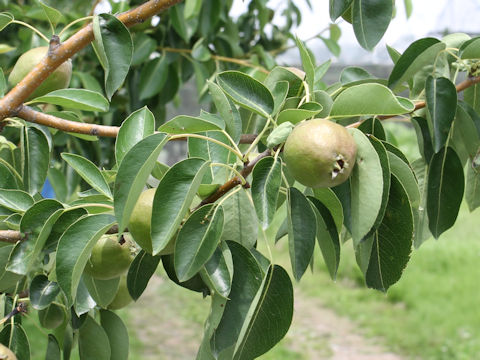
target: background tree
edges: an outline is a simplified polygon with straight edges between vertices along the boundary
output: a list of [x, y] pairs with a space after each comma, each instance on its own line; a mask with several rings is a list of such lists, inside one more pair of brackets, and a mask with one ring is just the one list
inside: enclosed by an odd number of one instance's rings
[[[128, 357], [127, 329], [115, 311], [141, 296], [160, 261], [172, 282], [211, 297], [211, 312], [205, 323], [204, 339], [198, 351], [198, 359], [254, 359], [272, 348], [288, 332], [293, 312], [293, 291], [289, 273], [274, 262], [270, 251], [275, 241], [288, 241], [292, 276], [299, 281], [312, 261], [316, 240], [332, 279], [336, 276], [342, 243], [351, 238], [367, 286], [384, 292], [401, 277], [413, 247], [453, 226], [464, 194], [471, 211], [478, 206], [479, 135], [477, 59], [480, 55], [480, 40], [462, 33], [416, 40], [402, 54], [389, 47], [394, 67], [388, 79], [377, 79], [361, 68], [345, 68], [338, 83], [329, 85], [321, 81], [331, 62], [318, 65], [305, 43], [289, 34], [302, 18], [295, 2], [285, 1], [285, 11], [278, 15], [265, 1], [249, 1], [248, 10], [236, 19], [228, 15], [233, 1], [112, 1], [112, 12], [93, 15], [97, 3], [57, 1], [52, 7], [43, 2], [3, 3], [8, 12], [0, 13], [2, 35], [0, 85], [0, 236], [1, 286], [5, 317], [0, 342], [10, 347], [19, 359], [30, 359], [28, 336], [21, 325], [27, 305], [38, 312], [40, 324], [48, 331], [47, 359], [68, 358], [76, 346], [82, 359], [123, 359]], [[350, 177], [340, 184], [310, 182], [283, 160], [282, 146], [298, 123], [313, 125], [312, 118], [326, 118], [348, 128], [345, 136], [353, 138], [356, 160]], [[359, 45], [371, 50], [385, 33], [395, 11], [391, 1], [329, 1], [332, 22], [341, 17], [352, 23]], [[400, 150], [388, 141], [381, 120], [400, 115], [415, 124], [421, 157], [411, 164]], [[180, 87], [192, 78], [203, 109], [198, 116], [165, 117], [167, 104], [181, 105]], [[327, 141], [327, 150], [335, 149], [334, 168], [312, 168], [335, 178], [353, 163], [342, 145]], [[188, 141], [187, 158], [169, 166], [158, 161], [162, 149], [170, 141]], [[276, 65], [274, 56], [293, 45], [299, 50], [303, 70]], [[338, 27], [330, 24], [322, 38], [330, 49], [337, 49]], [[308, 137], [293, 144], [294, 164], [300, 163]], [[55, 199], [44, 199], [41, 192], [47, 178], [55, 191]], [[332, 130], [329, 141], [345, 129], [327, 123]], [[41, 61], [27, 51], [40, 46], [49, 47], [39, 50]], [[321, 164], [328, 152], [313, 149]], [[70, 75], [69, 58], [74, 69], [69, 86], [63, 90]], [[274, 15], [282, 17], [281, 27], [272, 22]], [[59, 67], [59, 79], [48, 77]], [[465, 90], [463, 101], [456, 94]]]

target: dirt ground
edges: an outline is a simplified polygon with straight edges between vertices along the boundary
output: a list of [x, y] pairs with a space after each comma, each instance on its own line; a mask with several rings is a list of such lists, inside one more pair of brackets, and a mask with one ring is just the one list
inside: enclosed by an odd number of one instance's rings
[[[338, 316], [334, 311], [323, 306], [318, 299], [309, 298], [298, 292], [295, 295], [295, 309], [293, 323], [284, 341], [286, 347], [294, 353], [302, 354], [302, 359], [318, 360], [403, 360], [400, 356], [388, 352], [381, 345], [381, 339], [372, 339], [362, 336], [359, 328], [347, 318]], [[166, 285], [160, 277], [153, 277], [150, 282], [145, 292], [137, 303], [130, 307], [136, 316], [129, 321], [134, 328], [136, 335], [142, 341], [142, 360], [190, 360], [195, 358], [197, 348], [201, 341], [202, 325], [199, 321], [191, 321], [176, 314], [181, 311], [182, 303], [169, 295], [168, 291], [161, 290]]]

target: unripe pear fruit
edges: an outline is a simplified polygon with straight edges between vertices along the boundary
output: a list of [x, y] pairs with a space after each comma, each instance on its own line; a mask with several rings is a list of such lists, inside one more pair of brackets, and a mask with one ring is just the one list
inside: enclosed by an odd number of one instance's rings
[[284, 158], [287, 168], [295, 179], [302, 184], [313, 188], [330, 187], [336, 186], [347, 180], [350, 175], [355, 163], [356, 153], [356, 144], [353, 138], [346, 128], [329, 120], [323, 119], [313, 119], [301, 123], [295, 127], [287, 139], [284, 149]]
[[[46, 55], [48, 51], [48, 47], [38, 47], [29, 50], [20, 56], [13, 68], [8, 79], [9, 83], [12, 87], [19, 83], [24, 78]], [[29, 96], [28, 100], [44, 95], [52, 91], [68, 87], [72, 74], [72, 64], [70, 59], [69, 59], [63, 63], [40, 84], [34, 92]]]
[[0, 359], [5, 360], [17, 360], [17, 358], [16, 356], [9, 348], [2, 344], [0, 344]]
[[47, 329], [54, 329], [61, 325], [64, 321], [66, 316], [65, 311], [63, 307], [54, 303], [52, 303], [46, 308], [38, 311], [38, 315], [39, 321], [42, 326]]
[[87, 274], [97, 279], [103, 280], [107, 280], [115, 278], [125, 273], [133, 260], [133, 257], [131, 249], [133, 245], [129, 239], [124, 237], [122, 242], [119, 242], [117, 235], [103, 235], [98, 241], [93, 248], [89, 259], [84, 269]]
[[[129, 222], [128, 229], [134, 240], [142, 249], [149, 253], [153, 253], [153, 247], [151, 235], [151, 223], [153, 204], [156, 188], [151, 188], [141, 193], [133, 210]], [[170, 254], [174, 252], [176, 235], [174, 236], [159, 254], [164, 255]]]
[[107, 308], [111, 310], [117, 310], [122, 308], [126, 306], [132, 302], [133, 300], [128, 290], [127, 283], [127, 277], [128, 276], [125, 275], [121, 276], [117, 292], [114, 298]]

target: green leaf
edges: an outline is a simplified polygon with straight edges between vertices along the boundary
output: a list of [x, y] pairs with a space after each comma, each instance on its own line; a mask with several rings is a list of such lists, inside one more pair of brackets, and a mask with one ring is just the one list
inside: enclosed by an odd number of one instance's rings
[[225, 218], [224, 225], [224, 230], [222, 236], [222, 240], [232, 240], [240, 243], [247, 248], [250, 248], [254, 246], [257, 240], [258, 228], [258, 221], [254, 207], [245, 190], [242, 189], [231, 196], [222, 203]]
[[308, 85], [311, 94], [314, 90], [315, 74], [315, 65], [314, 60], [303, 42], [297, 37], [295, 37], [295, 41], [300, 53], [303, 69], [305, 72], [305, 79]]
[[[77, 289], [74, 304], [72, 311], [72, 324], [74, 321], [73, 317], [80, 317], [84, 315], [83, 319], [85, 318], [85, 314], [91, 310], [96, 307], [96, 303], [90, 294], [86, 286], [84, 280], [83, 275], [80, 279]], [[79, 325], [75, 326], [78, 328]]]
[[316, 237], [319, 245], [326, 265], [332, 280], [336, 280], [336, 276], [340, 260], [340, 250], [339, 233], [333, 217], [328, 208], [320, 201], [317, 198], [309, 197], [310, 202], [312, 203], [316, 218], [317, 226], [317, 232]]
[[420, 195], [420, 205], [417, 209], [413, 209], [414, 221], [414, 242], [415, 248], [419, 248], [421, 244], [432, 236], [431, 232], [430, 232], [428, 223], [429, 223], [427, 212], [428, 174], [429, 166], [425, 163], [423, 159], [417, 159], [412, 163], [412, 167], [415, 173], [418, 184]]
[[427, 163], [429, 163], [434, 153], [433, 149], [432, 140], [428, 123], [427, 119], [420, 117], [412, 117], [412, 122], [415, 128], [416, 134], [420, 152]]
[[59, 344], [57, 340], [53, 334], [48, 334], [48, 340], [46, 354], [45, 359], [52, 360], [61, 360], [61, 353]]
[[388, 86], [392, 89], [397, 89], [405, 81], [409, 80], [427, 65], [431, 65], [439, 52], [445, 49], [446, 45], [438, 39], [432, 38], [424, 38], [416, 41], [411, 44], [400, 57], [396, 63], [392, 71], [388, 80]]
[[474, 158], [477, 152], [480, 147], [480, 135], [477, 127], [480, 126], [480, 118], [472, 108], [466, 103], [460, 102], [458, 106], [457, 106], [454, 124], [452, 128], [453, 128], [453, 133], [459, 133], [461, 141], [464, 145], [467, 151], [470, 158]]
[[211, 54], [207, 46], [204, 45], [204, 39], [200, 38], [194, 45], [192, 49], [192, 57], [196, 60], [204, 62], [210, 60], [211, 58]]
[[346, 12], [351, 5], [353, 1], [354, 0], [329, 0], [329, 10], [330, 18], [332, 22], [339, 18], [342, 14]]
[[93, 247], [99, 238], [114, 224], [115, 220], [110, 214], [97, 214], [95, 215], [89, 215], [81, 218], [71, 225], [65, 232], [59, 240], [56, 255], [56, 272], [57, 280], [66, 297], [68, 305], [72, 305], [75, 297], [78, 284]]
[[264, 230], [270, 225], [276, 212], [277, 206], [277, 201], [282, 180], [281, 175], [282, 168], [280, 159], [271, 157], [267, 157], [260, 160], [255, 166], [252, 173], [252, 187], [251, 189], [254, 206], [259, 220]]
[[283, 81], [287, 81], [289, 85], [288, 90], [287, 98], [292, 97], [299, 96], [303, 88], [302, 78], [297, 75], [292, 68], [277, 66], [268, 74], [264, 82], [267, 87], [273, 92], [275, 86], [278, 82]]
[[148, 99], [160, 93], [164, 86], [167, 80], [168, 66], [168, 60], [166, 56], [161, 56], [163, 57], [153, 59], [144, 64], [140, 73], [139, 88], [139, 99], [142, 100]]
[[463, 43], [459, 50], [459, 54], [461, 59], [476, 59], [480, 58], [480, 37], [475, 37]]
[[330, 113], [330, 117], [347, 117], [369, 115], [398, 115], [408, 113], [414, 110], [414, 103], [405, 98], [396, 97], [390, 89], [383, 85], [376, 83], [366, 83], [350, 87], [341, 92], [335, 99]]
[[464, 192], [464, 175], [462, 165], [458, 156], [451, 147], [447, 147], [434, 154], [430, 162], [430, 167], [428, 177], [427, 211], [429, 220], [429, 228], [435, 238], [438, 238], [443, 232], [452, 227], [456, 220]]
[[391, 1], [377, 0], [353, 0], [352, 16], [354, 33], [360, 45], [367, 50], [372, 50], [381, 39], [386, 31], [393, 15], [393, 4]]
[[239, 71], [226, 71], [217, 74], [217, 80], [219, 85], [228, 97], [232, 99], [237, 104], [264, 117], [267, 117], [273, 113], [274, 107], [274, 100], [270, 91], [261, 83], [252, 77]]
[[[72, 111], [51, 111], [53, 112], [48, 112], [49, 115], [52, 115], [66, 120], [84, 123], [83, 119], [79, 117], [80, 116]], [[98, 141], [98, 137], [97, 136], [68, 132], [68, 134], [81, 139], [89, 141]]]
[[366, 134], [374, 135], [377, 139], [382, 140], [386, 140], [386, 136], [385, 131], [382, 124], [380, 120], [376, 118], [369, 118], [361, 123], [359, 127], [357, 128]]
[[0, 97], [3, 97], [5, 94], [6, 89], [7, 91], [7, 85], [5, 77], [2, 69], [0, 67]]
[[114, 203], [115, 215], [119, 225], [119, 229], [124, 229], [127, 225], [129, 221], [130, 215], [145, 185], [147, 179], [155, 165], [156, 161], [161, 150], [168, 140], [168, 136], [162, 133], [158, 133], [149, 136], [134, 145], [125, 155], [121, 163], [116, 177], [114, 191]]
[[247, 314], [247, 318], [243, 325], [236, 345], [233, 359], [253, 359], [267, 352], [285, 336], [290, 326], [293, 315], [293, 288], [288, 274], [280, 265], [270, 265], [267, 273], [251, 305]]
[[21, 135], [22, 175], [26, 191], [33, 195], [41, 191], [47, 175], [50, 157], [50, 152], [48, 142], [48, 140], [42, 131], [33, 127], [24, 127]]
[[361, 80], [374, 79], [374, 76], [369, 73], [369, 72], [362, 68], [354, 66], [350, 66], [343, 69], [340, 75], [340, 81], [342, 85], [347, 85], [347, 84]]
[[40, 0], [39, 3], [41, 6], [48, 20], [52, 26], [52, 28], [55, 28], [58, 23], [62, 20], [63, 16], [61, 12], [56, 9], [49, 6]]
[[350, 231], [355, 242], [361, 241], [371, 230], [374, 226], [384, 203], [384, 175], [383, 168], [378, 153], [368, 139], [360, 130], [354, 129], [349, 129], [357, 145], [357, 149], [356, 162], [350, 178], [351, 198], [351, 227]]
[[225, 242], [221, 242], [205, 265], [205, 271], [201, 271], [201, 276], [204, 281], [210, 288], [212, 294], [219, 294], [226, 299], [227, 299], [230, 293], [231, 289], [233, 273], [233, 264], [231, 252], [229, 248]]
[[332, 54], [337, 57], [340, 56], [341, 50], [340, 46], [337, 41], [335, 41], [329, 38], [321, 37], [323, 36], [318, 36], [319, 39], [322, 40], [325, 45]]
[[89, 73], [77, 71], [73, 71], [73, 75], [78, 77], [82, 85], [85, 89], [95, 91], [93, 92], [103, 93], [103, 89], [101, 85], [97, 79], [94, 76]]
[[23, 213], [34, 204], [34, 200], [31, 195], [23, 191], [19, 190], [14, 190], [0, 189], [0, 205], [10, 210], [17, 212]]
[[157, 43], [153, 38], [149, 36], [144, 33], [140, 32], [141, 33], [135, 33], [135, 36], [133, 40], [134, 49], [133, 58], [132, 56], [131, 66], [139, 65], [147, 60], [152, 53], [156, 49]]
[[82, 274], [83, 281], [90, 295], [97, 305], [103, 308], [107, 308], [108, 305], [112, 302], [116, 295], [119, 285], [120, 279], [119, 277], [107, 280], [102, 280], [94, 278], [85, 273]]
[[11, 168], [0, 161], [0, 188], [5, 189], [15, 189], [18, 187], [16, 179], [14, 174]]
[[[253, 255], [244, 247], [238, 243], [234, 242], [227, 242], [232, 254], [234, 269], [232, 284], [232, 288], [229, 295], [229, 300], [226, 304], [223, 313], [222, 319], [214, 331], [210, 341], [211, 348], [218, 358], [233, 358], [234, 349], [237, 342], [244, 323], [246, 321], [248, 312], [255, 297], [262, 284], [263, 273], [259, 265]], [[224, 353], [229, 357], [221, 357]]]
[[411, 251], [413, 231], [413, 218], [407, 195], [404, 189], [395, 176], [392, 176], [390, 190], [387, 207], [382, 222], [373, 235], [373, 241], [370, 261], [365, 275], [367, 286], [378, 290], [385, 291], [400, 279], [402, 273], [408, 262]]
[[18, 360], [30, 360], [30, 346], [27, 334], [21, 325], [22, 324], [16, 323], [12, 324], [8, 323], [5, 325], [0, 333], [0, 342], [6, 346], [8, 346], [17, 357]]
[[93, 31], [95, 39], [93, 45], [95, 51], [105, 72], [105, 90], [108, 99], [111, 99], [116, 90], [122, 85], [128, 73], [132, 59], [133, 53], [133, 43], [128, 29], [118, 18], [111, 14], [103, 13], [93, 17]]
[[148, 136], [153, 134], [155, 130], [155, 118], [152, 112], [146, 107], [139, 109], [132, 113], [125, 119], [120, 128], [115, 144], [115, 154], [117, 165], [119, 165], [128, 151], [136, 144]]
[[212, 130], [222, 130], [225, 128], [225, 124], [222, 119], [212, 116], [208, 117], [196, 117], [183, 115], [179, 115], [170, 120], [159, 127], [158, 131], [164, 132], [170, 134], [176, 134], [197, 133]]
[[292, 186], [289, 190], [288, 200], [289, 200], [287, 209], [288, 229], [289, 251], [292, 268], [295, 279], [299, 281], [310, 263], [314, 249], [316, 233], [316, 219], [315, 214], [307, 198], [297, 189]]
[[222, 90], [221, 87], [210, 81], [208, 81], [208, 88], [211, 95], [216, 108], [217, 108], [219, 114], [224, 121], [226, 130], [229, 135], [238, 143], [242, 132], [242, 121], [240, 116], [238, 110], [231, 100], [229, 100]]
[[28, 236], [26, 240], [17, 243], [9, 258], [7, 269], [13, 272], [24, 275], [28, 272], [33, 263], [39, 256], [54, 224], [64, 210], [62, 204], [55, 200], [51, 199], [44, 199], [36, 203], [25, 212], [20, 223], [20, 231]]
[[85, 321], [79, 330], [78, 343], [80, 359], [111, 360], [111, 346], [109, 343], [109, 338], [106, 332], [91, 316], [87, 316]]
[[272, 115], [273, 116], [275, 116], [280, 110], [283, 106], [287, 97], [289, 89], [289, 83], [286, 81], [278, 81], [274, 86], [272, 90], [271, 91], [274, 101], [274, 109]]
[[288, 109], [282, 110], [278, 116], [277, 120], [277, 124], [281, 124], [287, 121], [293, 123], [291, 124], [296, 124], [303, 120], [313, 117], [323, 110], [323, 106], [318, 103], [314, 102], [307, 102], [309, 103], [302, 104], [299, 108], [295, 109]]
[[187, 20], [191, 18], [197, 17], [200, 13], [200, 12], [202, 5], [202, 1], [200, 0], [186, 0], [185, 4], [184, 13], [184, 18]]
[[67, 89], [55, 90], [43, 96], [31, 100], [32, 103], [47, 103], [61, 106], [66, 108], [83, 110], [88, 111], [92, 111], [107, 112], [109, 108], [109, 103], [105, 97], [99, 93], [90, 90], [69, 88]]
[[417, 209], [420, 205], [420, 194], [418, 184], [413, 171], [410, 166], [401, 159], [396, 155], [391, 152], [388, 152], [389, 163], [391, 172], [397, 179], [402, 185], [407, 194], [412, 208]]
[[473, 167], [471, 159], [469, 159], [466, 166], [466, 174], [465, 199], [469, 208], [470, 212], [471, 212], [480, 206], [480, 169]]
[[96, 190], [108, 197], [112, 199], [112, 195], [108, 184], [100, 171], [95, 164], [94, 164], [89, 160], [79, 155], [66, 153], [61, 153], [62, 159], [66, 161], [84, 180]]
[[334, 192], [329, 188], [317, 188], [313, 190], [315, 198], [319, 200], [323, 205], [327, 207], [330, 213], [333, 218], [337, 228], [337, 232], [341, 234], [344, 219], [343, 214], [343, 209], [342, 204]]
[[161, 259], [161, 256], [153, 256], [149, 254], [142, 249], [137, 255], [131, 264], [128, 271], [127, 278], [127, 286], [130, 294], [132, 298], [136, 301], [141, 295], [145, 289], [150, 279], [155, 272]]
[[433, 124], [434, 135], [433, 139], [435, 153], [438, 152], [446, 143], [453, 120], [455, 116], [457, 103], [457, 94], [455, 86], [449, 79], [444, 77], [436, 78], [429, 76], [426, 80], [425, 88], [427, 108], [431, 117]]
[[152, 252], [155, 256], [167, 245], [176, 232], [178, 227], [184, 218], [193, 199], [201, 183], [203, 176], [208, 168], [209, 163], [202, 159], [196, 158], [190, 158], [179, 162], [170, 168], [160, 182], [157, 188], [153, 202], [152, 215], [151, 233], [152, 239]]
[[37, 310], [41, 310], [46, 308], [53, 302], [60, 291], [60, 289], [57, 283], [48, 280], [47, 276], [43, 275], [36, 275], [33, 279], [30, 285], [29, 291], [30, 297], [30, 302], [33, 308]]
[[120, 317], [111, 311], [105, 310], [100, 310], [100, 322], [102, 327], [105, 331], [108, 337], [111, 353], [111, 359], [120, 360], [127, 360], [129, 353], [129, 338], [127, 329], [124, 323]]
[[179, 281], [183, 282], [191, 278], [197, 273], [213, 254], [219, 243], [223, 230], [224, 216], [222, 206], [216, 208], [212, 203], [201, 207], [191, 214], [180, 230], [176, 239], [174, 257], [175, 270]]
[[54, 251], [57, 246], [58, 240], [68, 227], [76, 221], [81, 217], [87, 214], [87, 210], [83, 208], [78, 208], [76, 209], [69, 209], [65, 211], [59, 216], [57, 220], [54, 224], [47, 239], [45, 243], [44, 249], [49, 252]]

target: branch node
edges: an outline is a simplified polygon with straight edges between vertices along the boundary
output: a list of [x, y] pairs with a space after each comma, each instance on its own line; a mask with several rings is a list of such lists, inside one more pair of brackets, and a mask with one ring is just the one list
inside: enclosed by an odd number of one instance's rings
[[49, 44], [48, 55], [50, 57], [51, 57], [53, 52], [60, 46], [60, 40], [59, 36], [54, 34], [50, 40]]

